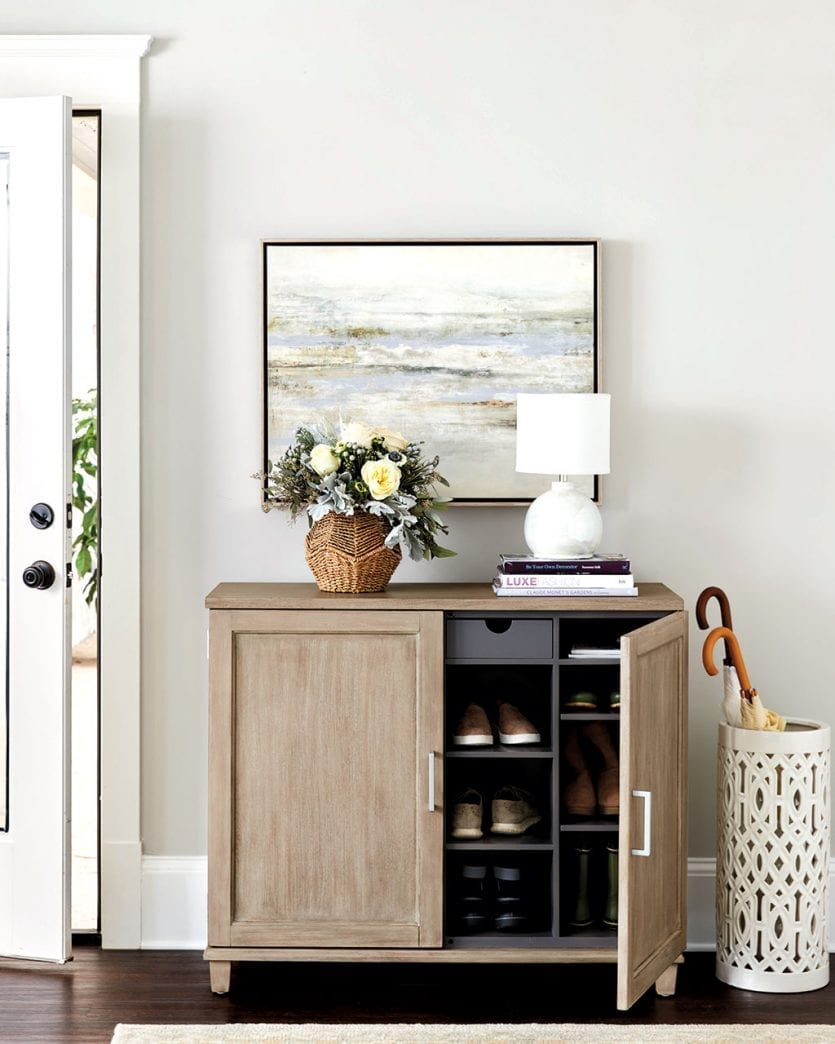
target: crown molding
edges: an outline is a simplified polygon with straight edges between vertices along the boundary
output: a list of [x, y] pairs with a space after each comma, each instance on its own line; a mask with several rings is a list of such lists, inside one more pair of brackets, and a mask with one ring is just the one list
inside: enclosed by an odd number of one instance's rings
[[0, 57], [133, 57], [140, 59], [149, 52], [154, 37], [148, 35], [100, 34], [96, 35], [0, 35]]

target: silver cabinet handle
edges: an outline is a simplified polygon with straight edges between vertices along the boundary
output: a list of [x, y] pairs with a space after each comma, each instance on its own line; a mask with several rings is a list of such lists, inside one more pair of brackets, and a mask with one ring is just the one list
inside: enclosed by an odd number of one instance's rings
[[644, 847], [639, 849], [632, 849], [631, 854], [635, 856], [649, 857], [651, 853], [651, 818], [652, 796], [651, 791], [639, 790], [633, 790], [631, 795], [644, 799], [644, 826], [643, 830], [644, 842]]
[[436, 807], [435, 796], [435, 751], [430, 751], [428, 755], [428, 812], [434, 812]]

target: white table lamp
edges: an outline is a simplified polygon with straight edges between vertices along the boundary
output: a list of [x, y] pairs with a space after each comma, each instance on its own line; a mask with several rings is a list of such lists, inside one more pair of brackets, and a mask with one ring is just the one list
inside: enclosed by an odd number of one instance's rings
[[599, 546], [602, 535], [602, 520], [597, 506], [568, 480], [568, 476], [608, 474], [610, 469], [610, 395], [599, 393], [562, 393], [558, 394], [518, 394], [517, 401], [516, 472], [557, 475], [558, 479], [530, 505], [525, 519], [524, 538], [531, 552], [535, 557], [580, 558], [592, 556]]

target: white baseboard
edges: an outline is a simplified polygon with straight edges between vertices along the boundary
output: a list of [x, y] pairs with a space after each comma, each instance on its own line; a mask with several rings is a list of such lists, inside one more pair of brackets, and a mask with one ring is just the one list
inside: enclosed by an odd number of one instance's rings
[[141, 949], [204, 949], [207, 941], [207, 860], [205, 856], [191, 857], [168, 857], [144, 856], [142, 863], [142, 923]]
[[[204, 949], [207, 941], [207, 857], [167, 857], [145, 856], [142, 861], [142, 920], [141, 949]], [[714, 905], [715, 859], [693, 858], [688, 861], [688, 949], [692, 951], [711, 951], [715, 949]], [[829, 931], [830, 951], [835, 952], [835, 925], [830, 917]], [[835, 860], [830, 863], [830, 895], [834, 894]]]

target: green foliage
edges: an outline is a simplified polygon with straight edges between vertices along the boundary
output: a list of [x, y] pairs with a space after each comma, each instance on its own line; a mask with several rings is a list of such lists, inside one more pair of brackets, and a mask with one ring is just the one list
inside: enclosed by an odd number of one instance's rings
[[448, 486], [447, 480], [437, 471], [438, 457], [426, 459], [419, 443], [411, 442], [398, 433], [353, 422], [337, 431], [327, 421], [319, 425], [299, 428], [292, 443], [277, 462], [268, 462], [267, 471], [256, 476], [264, 482], [264, 507], [289, 510], [292, 521], [304, 513], [311, 524], [331, 512], [350, 516], [358, 511], [377, 515], [387, 529], [386, 546], [398, 546], [413, 559], [449, 557], [456, 553], [437, 543], [436, 535], [449, 533], [438, 512], [448, 500], [437, 495], [435, 485]]
[[84, 597], [88, 605], [97, 605], [98, 591], [98, 549], [97, 430], [98, 426], [97, 403], [97, 389], [89, 389], [87, 399], [73, 399], [72, 405], [73, 423], [73, 441], [72, 506], [80, 514], [80, 525], [78, 534], [73, 541], [75, 571], [82, 582], [87, 577], [83, 590]]

